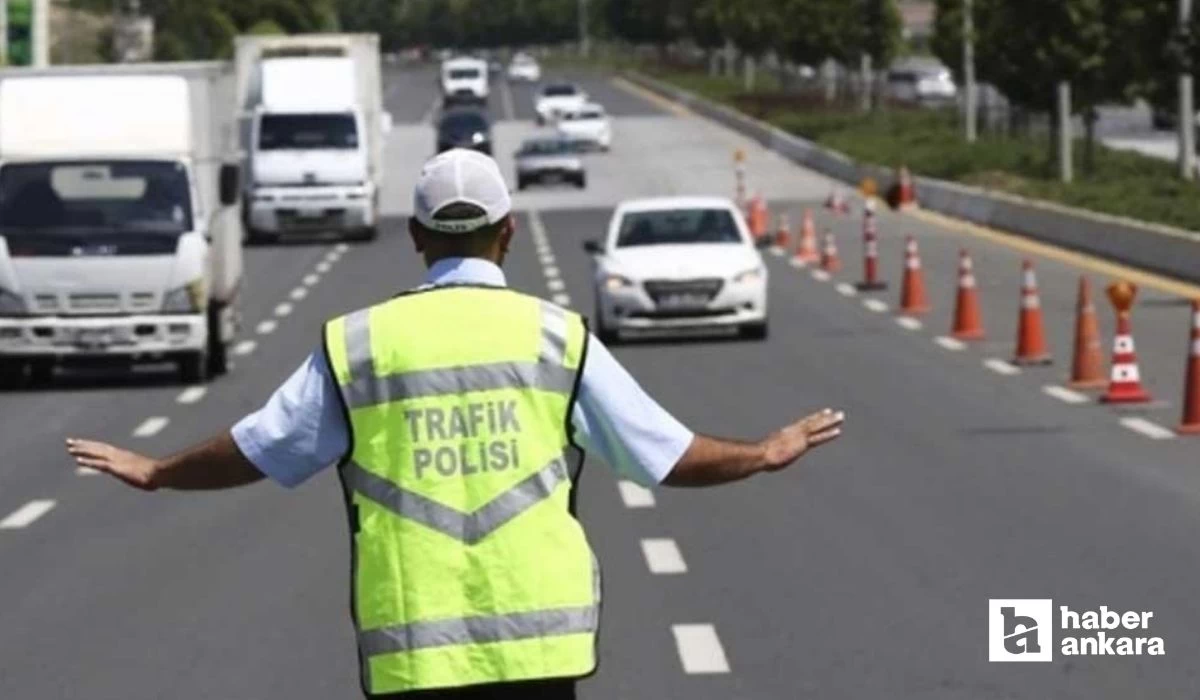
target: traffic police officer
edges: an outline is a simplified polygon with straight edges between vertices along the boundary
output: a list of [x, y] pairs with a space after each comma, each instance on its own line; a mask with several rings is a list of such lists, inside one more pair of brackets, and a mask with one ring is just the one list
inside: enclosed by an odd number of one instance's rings
[[426, 284], [377, 305], [328, 321], [321, 346], [260, 410], [208, 442], [161, 461], [89, 440], [68, 439], [68, 450], [79, 464], [105, 471], [139, 488], [210, 489], [235, 487], [268, 477], [290, 487], [337, 462], [353, 534], [352, 597], [363, 691], [370, 697], [437, 698], [573, 698], [576, 680], [593, 673], [600, 603], [599, 568], [572, 508], [583, 448], [594, 451], [626, 477], [648, 484], [695, 486], [721, 484], [787, 466], [808, 449], [838, 437], [844, 414], [827, 409], [797, 421], [758, 442], [734, 442], [693, 434], [653, 401], [588, 330], [582, 317], [554, 304], [507, 289], [501, 267], [514, 232], [509, 190], [494, 160], [474, 151], [450, 150], [425, 164], [416, 187], [409, 233], [430, 268]]

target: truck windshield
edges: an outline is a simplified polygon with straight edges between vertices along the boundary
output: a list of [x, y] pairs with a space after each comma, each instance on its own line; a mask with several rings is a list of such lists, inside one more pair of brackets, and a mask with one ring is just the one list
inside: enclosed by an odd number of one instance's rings
[[359, 144], [355, 120], [352, 114], [266, 114], [261, 119], [258, 148], [264, 150], [356, 149]]
[[178, 235], [192, 229], [192, 216], [189, 184], [185, 167], [177, 162], [151, 161], [72, 161], [67, 162], [13, 163], [0, 167], [0, 233], [45, 231], [49, 232], [113, 234], [140, 233]]

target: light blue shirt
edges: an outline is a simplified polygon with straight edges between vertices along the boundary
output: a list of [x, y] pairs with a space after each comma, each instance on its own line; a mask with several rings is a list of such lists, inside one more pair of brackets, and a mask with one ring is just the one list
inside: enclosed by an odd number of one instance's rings
[[[595, 336], [591, 336], [572, 417], [577, 445], [611, 465], [621, 476], [648, 486], [658, 484], [666, 477], [693, 440], [694, 434], [651, 398]], [[260, 410], [242, 419], [232, 428], [232, 436], [242, 453], [270, 479], [292, 488], [341, 459], [349, 446], [349, 431], [324, 352], [319, 348], [293, 373]], [[436, 262], [428, 272], [426, 285], [463, 284], [507, 286], [502, 269], [489, 261], [473, 258], [450, 258]]]

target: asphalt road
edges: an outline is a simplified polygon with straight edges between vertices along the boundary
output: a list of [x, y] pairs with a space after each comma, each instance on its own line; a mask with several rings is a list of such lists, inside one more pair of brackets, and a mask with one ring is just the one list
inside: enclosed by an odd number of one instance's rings
[[[605, 571], [600, 673], [583, 685], [583, 698], [764, 698], [1194, 698], [1199, 691], [1200, 607], [1193, 590], [1200, 575], [1200, 442], [1144, 435], [1177, 422], [1188, 313], [1170, 286], [1145, 290], [1135, 318], [1142, 373], [1161, 404], [1129, 413], [1048, 396], [1044, 388], [1064, 382], [1075, 284], [1084, 260], [1019, 250], [929, 219], [886, 213], [880, 219], [883, 270], [893, 286], [875, 301], [896, 306], [904, 234], [919, 239], [933, 309], [920, 326], [899, 326], [890, 310], [837, 291], [858, 278], [858, 220], [817, 211], [818, 225], [836, 236], [847, 270], [825, 283], [771, 255], [771, 337], [766, 343], [716, 339], [622, 343], [616, 355], [663, 404], [699, 432], [754, 438], [799, 415], [831, 404], [849, 412], [846, 437], [789, 471], [716, 490], [636, 492], [620, 486], [604, 464], [591, 461], [581, 483], [580, 512]], [[253, 411], [317, 343], [321, 321], [419, 283], [422, 271], [402, 228], [416, 166], [432, 152], [435, 85], [431, 72], [390, 70], [386, 101], [398, 125], [388, 145], [387, 225], [376, 243], [350, 246], [318, 241], [248, 250], [245, 340], [230, 375], [197, 392], [151, 370], [128, 376], [63, 374], [48, 388], [0, 394], [0, 524], [42, 500], [54, 505], [24, 525], [0, 529], [0, 698], [350, 698], [358, 687], [347, 604], [348, 550], [340, 496], [331, 471], [290, 492], [267, 483], [220, 495], [141, 494], [100, 476], [76, 474], [60, 450], [65, 435], [101, 437], [160, 455], [202, 439]], [[614, 152], [590, 158], [590, 189], [525, 192], [516, 198], [521, 236], [506, 266], [511, 285], [588, 312], [594, 304], [583, 240], [600, 235], [613, 206], [623, 197], [673, 193], [732, 194], [732, 150], [746, 148], [750, 183], [793, 220], [827, 194], [830, 184], [707, 122], [681, 115], [598, 76], [575, 77], [618, 118]], [[1049, 598], [1069, 606], [1155, 611], [1151, 634], [1165, 638], [1166, 657], [1057, 659], [1048, 665], [987, 663], [988, 598]], [[1047, 327], [1057, 364], [1013, 373], [999, 362], [1012, 354], [1021, 256], [1037, 260]], [[990, 340], [956, 351], [934, 342], [949, 329], [956, 253], [963, 246], [973, 252]], [[531, 129], [531, 88], [522, 85], [491, 100], [501, 161]], [[536, 252], [533, 233], [544, 231], [550, 254]], [[1107, 343], [1112, 314], [1098, 298]]]

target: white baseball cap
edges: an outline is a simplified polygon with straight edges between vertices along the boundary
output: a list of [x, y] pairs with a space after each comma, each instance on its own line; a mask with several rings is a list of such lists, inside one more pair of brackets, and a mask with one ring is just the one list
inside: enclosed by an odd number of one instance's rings
[[[423, 166], [414, 191], [414, 216], [426, 229], [449, 234], [468, 233], [501, 221], [510, 213], [512, 204], [508, 186], [495, 160], [479, 151], [457, 148], [444, 152], [428, 160]], [[481, 209], [485, 215], [470, 219], [436, 219], [436, 214], [451, 204], [471, 204]]]

